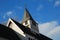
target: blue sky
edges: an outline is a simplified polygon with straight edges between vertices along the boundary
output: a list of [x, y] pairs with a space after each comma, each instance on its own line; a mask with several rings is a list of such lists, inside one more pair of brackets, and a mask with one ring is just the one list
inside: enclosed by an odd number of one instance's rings
[[[41, 31], [41, 33], [45, 34], [46, 35], [45, 33], [47, 32], [47, 33], [50, 33], [51, 32], [51, 30], [53, 30], [56, 29], [56, 27], [60, 27], [60, 0], [0, 0], [0, 23], [3, 23], [6, 22], [9, 18], [12, 18], [18, 21], [21, 21], [23, 17], [24, 13], [25, 4], [26, 4], [26, 8], [27, 8], [34, 19], [39, 23], [39, 27]], [[47, 30], [44, 32], [44, 30]], [[49, 29], [49, 31], [47, 31]], [[51, 34], [49, 34], [50, 36]], [[15, 18], [16, 18], [16, 19]], [[17, 19], [18, 19], [18, 20]], [[44, 25], [44, 26], [43, 26]], [[58, 29], [58, 28], [57, 28]], [[60, 30], [59, 30], [60, 31]], [[56, 34], [57, 35], [57, 34]], [[50, 37], [51, 37], [51, 36]], [[55, 36], [54, 36], [55, 37]]]
[[[59, 2], [58, 4], [59, 0], [0, 0], [0, 22], [2, 22], [6, 20], [13, 15], [14, 16], [21, 19], [18, 20], [21, 20], [24, 13], [25, 4], [28, 5], [26, 6], [29, 11], [35, 20], [37, 20], [37, 21], [42, 23], [52, 21], [56, 21], [60, 22], [60, 4]], [[10, 16], [9, 14], [8, 11], [9, 12], [11, 12]], [[9, 16], [8, 17], [8, 15], [9, 15]], [[5, 17], [7, 18], [4, 18]], [[37, 18], [36, 19], [36, 17], [37, 17]]]

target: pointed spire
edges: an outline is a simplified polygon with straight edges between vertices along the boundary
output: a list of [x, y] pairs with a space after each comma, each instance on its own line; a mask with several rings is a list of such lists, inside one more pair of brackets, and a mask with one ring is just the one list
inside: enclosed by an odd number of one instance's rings
[[28, 8], [25, 8], [24, 17], [23, 16], [23, 21], [26, 21], [28, 19], [32, 19], [32, 18], [28, 10], [26, 9]]
[[27, 18], [32, 18], [28, 10], [26, 8], [25, 10], [24, 17]]
[[21, 23], [22, 23], [28, 20], [28, 19], [34, 21], [32, 22], [36, 23], [34, 19], [33, 19], [31, 15], [27, 9], [26, 7], [25, 10], [23, 19]]

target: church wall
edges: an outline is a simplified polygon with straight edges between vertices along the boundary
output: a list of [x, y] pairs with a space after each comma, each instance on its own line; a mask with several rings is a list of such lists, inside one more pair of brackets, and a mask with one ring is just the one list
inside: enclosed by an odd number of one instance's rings
[[30, 40], [36, 40], [38, 39], [28, 34], [26, 34], [27, 39]]
[[28, 24], [29, 28], [31, 28], [31, 24], [30, 20], [28, 20]]
[[32, 30], [38, 33], [39, 32], [37, 23], [36, 26], [33, 25], [31, 19], [30, 21], [30, 25]]
[[26, 36], [25, 37], [20, 34], [16, 32], [16, 33], [21, 40], [28, 40]]
[[37, 32], [38, 33], [39, 32], [37, 28], [37, 26], [36, 28], [33, 24], [32, 27], [31, 27], [33, 31]]

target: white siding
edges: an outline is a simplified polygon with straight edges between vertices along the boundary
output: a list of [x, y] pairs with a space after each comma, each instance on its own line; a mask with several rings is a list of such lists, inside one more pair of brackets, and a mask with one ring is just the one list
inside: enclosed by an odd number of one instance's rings
[[25, 35], [23, 31], [14, 23], [10, 18], [7, 25], [8, 26], [10, 21], [13, 23], [8, 27], [10, 28], [17, 32], [18, 33], [24, 36], [25, 38]]
[[24, 26], [28, 26], [26, 27], [31, 28], [30, 21], [31, 20], [27, 20], [27, 24], [25, 25], [25, 21], [23, 24]]

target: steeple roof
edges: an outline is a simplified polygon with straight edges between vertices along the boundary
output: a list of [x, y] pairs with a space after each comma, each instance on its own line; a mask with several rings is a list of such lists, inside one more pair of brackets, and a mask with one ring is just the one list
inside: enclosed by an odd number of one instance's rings
[[26, 8], [25, 11], [24, 17], [26, 18], [31, 17], [31, 16], [28, 10]]
[[32, 18], [28, 10], [25, 8], [24, 17], [23, 18], [24, 20], [28, 18], [30, 18], [28, 19]]
[[26, 7], [25, 9], [24, 16], [22, 22], [23, 22], [29, 19], [36, 23], [33, 19], [31, 15], [27, 9]]

